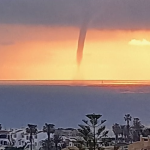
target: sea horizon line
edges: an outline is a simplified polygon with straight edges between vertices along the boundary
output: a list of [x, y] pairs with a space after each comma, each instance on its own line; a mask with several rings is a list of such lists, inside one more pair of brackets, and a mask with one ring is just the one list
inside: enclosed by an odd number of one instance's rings
[[128, 85], [140, 85], [138, 86], [146, 85], [150, 85], [150, 80], [108, 80], [104, 79], [106, 80], [0, 80], [0, 85], [74, 85], [78, 86], [76, 85], [86, 86], [90, 85], [93, 86], [91, 85], [100, 86], [116, 86], [121, 85], [119, 86]]

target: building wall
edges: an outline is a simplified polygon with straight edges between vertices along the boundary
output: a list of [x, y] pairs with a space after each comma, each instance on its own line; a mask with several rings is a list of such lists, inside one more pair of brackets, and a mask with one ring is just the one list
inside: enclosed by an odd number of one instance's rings
[[142, 137], [141, 135], [140, 140], [141, 141], [135, 142], [133, 143], [128, 146], [128, 150], [141, 150], [144, 149], [142, 150], [146, 149], [150, 150], [150, 137]]
[[[30, 134], [28, 133], [26, 133], [26, 128], [23, 128], [19, 129], [12, 129], [8, 131], [4, 132], [8, 134], [7, 138], [3, 139], [1, 137], [0, 142], [1, 143], [3, 144], [0, 144], [0, 146], [4, 147], [4, 141], [7, 141], [7, 145], [5, 146], [11, 145], [15, 147], [21, 147], [25, 146], [28, 147], [32, 146], [30, 144]], [[77, 139], [78, 133], [76, 129], [69, 128], [67, 129], [56, 129], [55, 135], [56, 134], [60, 134], [58, 135], [63, 136], [63, 142], [59, 144], [61, 145], [61, 144], [63, 145], [68, 139], [68, 147], [69, 145], [73, 146], [74, 145], [74, 141], [71, 140], [74, 140], [76, 137]], [[47, 133], [43, 132], [42, 130], [38, 130], [38, 133], [35, 135], [33, 135], [33, 139], [32, 143], [36, 150], [40, 148], [41, 146], [42, 148], [42, 145], [43, 141], [47, 139]], [[50, 137], [53, 138], [54, 134], [50, 134]], [[9, 135], [9, 140], [8, 138]]]
[[[22, 147], [26, 145], [30, 145], [30, 134], [28, 133], [26, 133], [26, 129], [15, 129], [17, 130], [13, 130], [11, 133], [11, 136], [14, 141], [14, 147]], [[32, 143], [34, 148], [35, 147], [37, 150], [38, 146], [38, 142], [37, 135], [33, 135], [32, 137], [33, 137]]]
[[0, 146], [3, 147], [10, 146], [11, 144], [10, 138], [10, 134], [9, 131], [4, 130], [0, 130]]

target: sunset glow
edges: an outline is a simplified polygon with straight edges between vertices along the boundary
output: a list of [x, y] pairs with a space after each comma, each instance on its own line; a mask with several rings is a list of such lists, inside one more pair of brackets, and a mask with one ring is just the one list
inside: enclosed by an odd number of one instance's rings
[[[1, 57], [0, 62], [0, 68], [1, 72], [0, 76], [0, 80], [74, 80], [72, 79], [81, 80], [150, 80], [150, 60], [149, 58], [150, 54], [148, 41], [150, 41], [150, 31], [138, 30], [133, 31], [119, 30], [102, 30], [90, 29], [87, 31], [87, 35], [84, 48], [83, 59], [80, 68], [77, 67], [76, 58], [77, 38], [78, 40], [79, 28], [64, 27], [34, 26], [12, 25], [6, 25], [4, 24], [0, 26], [0, 32], [2, 36], [0, 38], [1, 43], [0, 46], [1, 51], [0, 52]], [[7, 34], [4, 33], [7, 31]]]

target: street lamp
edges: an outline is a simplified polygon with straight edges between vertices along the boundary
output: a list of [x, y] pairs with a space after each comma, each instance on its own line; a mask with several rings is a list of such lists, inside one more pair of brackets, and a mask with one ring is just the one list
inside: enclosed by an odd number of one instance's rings
[[30, 144], [31, 142], [30, 150], [32, 150], [32, 139], [33, 139], [32, 135], [37, 133], [37, 125], [28, 124], [28, 127], [26, 128], [26, 132], [30, 134]]

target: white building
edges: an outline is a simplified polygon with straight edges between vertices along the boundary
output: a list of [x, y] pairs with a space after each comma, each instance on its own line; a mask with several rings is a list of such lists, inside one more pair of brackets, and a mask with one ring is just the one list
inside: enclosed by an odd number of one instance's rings
[[[13, 129], [10, 134], [11, 134], [12, 142], [13, 140], [13, 146], [16, 147], [23, 147], [25, 146], [26, 148], [30, 148], [30, 134], [26, 132], [26, 131], [25, 127], [24, 129]], [[33, 149], [38, 149], [38, 143], [37, 134], [33, 135], [32, 136], [32, 143]]]
[[[11, 146], [19, 148], [19, 147], [23, 147], [27, 150], [30, 150], [31, 145], [30, 140], [30, 134], [26, 132], [26, 128], [21, 128], [23, 129], [12, 129], [9, 131], [4, 130], [0, 130], [0, 150], [4, 150], [6, 146]], [[66, 129], [60, 128], [55, 130], [55, 134], [59, 134], [62, 137], [63, 141], [58, 144], [58, 146], [62, 146], [65, 142], [66, 144], [66, 146], [74, 146], [75, 140], [76, 142], [76, 138], [78, 135], [78, 133], [76, 129], [68, 128]], [[32, 135], [32, 144], [33, 150], [39, 150], [43, 145], [43, 141], [47, 140], [47, 133], [43, 132], [42, 130], [38, 130], [38, 132], [37, 133]], [[50, 138], [53, 138], [54, 134], [50, 134]]]
[[[31, 144], [30, 141], [30, 134], [26, 132], [26, 128], [22, 128], [24, 129], [13, 129], [10, 134], [11, 134], [11, 137], [13, 142], [13, 146], [16, 147], [25, 147], [25, 149], [30, 149]], [[47, 139], [47, 133], [46, 133], [42, 131], [38, 131], [37, 133], [32, 135], [32, 144], [33, 150], [38, 150], [42, 147], [43, 141]], [[53, 134], [50, 134], [50, 137], [53, 138]]]
[[[38, 148], [39, 150], [42, 146], [44, 140], [45, 141], [47, 138], [47, 133], [46, 133], [42, 131], [38, 131], [37, 135], [38, 141]], [[52, 136], [53, 135], [49, 136], [52, 137]]]
[[5, 130], [0, 130], [0, 150], [3, 150], [4, 148], [12, 145], [11, 136], [10, 137], [10, 132]]

